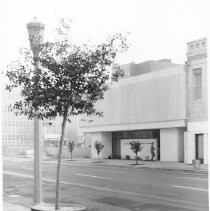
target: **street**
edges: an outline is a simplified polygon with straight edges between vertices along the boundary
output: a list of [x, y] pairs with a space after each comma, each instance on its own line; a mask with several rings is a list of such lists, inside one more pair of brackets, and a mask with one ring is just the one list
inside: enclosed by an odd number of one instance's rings
[[[90, 163], [86, 164], [72, 161], [64, 161], [62, 167], [61, 203], [64, 205], [72, 203], [81, 204], [87, 207], [89, 211], [126, 211], [130, 210], [157, 211], [171, 210], [173, 211], [208, 210], [208, 176], [206, 175], [181, 172], [160, 171], [130, 168], [125, 168], [95, 165]], [[13, 202], [16, 200], [18, 204], [25, 206], [30, 206], [33, 202], [33, 158], [4, 158], [4, 201]], [[43, 160], [43, 186], [44, 202], [53, 203], [55, 196], [56, 160]]]

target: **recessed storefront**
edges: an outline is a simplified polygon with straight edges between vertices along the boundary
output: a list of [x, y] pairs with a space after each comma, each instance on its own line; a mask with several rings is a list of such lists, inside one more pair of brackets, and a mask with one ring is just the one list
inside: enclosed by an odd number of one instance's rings
[[131, 150], [130, 151], [130, 147], [129, 143], [132, 141], [137, 141], [141, 142], [142, 150], [139, 154], [139, 158], [143, 160], [150, 160], [151, 158], [151, 150], [150, 150], [152, 143], [154, 143], [155, 149], [155, 160], [159, 160], [160, 158], [160, 130], [136, 130], [134, 131], [124, 131], [112, 132], [112, 157], [115, 159], [121, 159], [119, 158], [125, 159], [126, 155], [127, 155], [132, 158], [134, 156]]

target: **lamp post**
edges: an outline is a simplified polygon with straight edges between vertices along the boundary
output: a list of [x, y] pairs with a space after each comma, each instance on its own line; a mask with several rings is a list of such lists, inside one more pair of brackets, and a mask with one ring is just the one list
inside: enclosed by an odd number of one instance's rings
[[[38, 205], [42, 204], [43, 200], [42, 191], [42, 176], [41, 155], [41, 124], [39, 119], [38, 118], [38, 111], [36, 111], [36, 114], [34, 118], [34, 205]], [[44, 29], [45, 25], [39, 22], [36, 17], [31, 22], [27, 24], [27, 26], [29, 38], [31, 49], [33, 53], [34, 61], [34, 74], [38, 74], [37, 67], [37, 58], [39, 54], [40, 50], [40, 46], [43, 42], [43, 37]]]

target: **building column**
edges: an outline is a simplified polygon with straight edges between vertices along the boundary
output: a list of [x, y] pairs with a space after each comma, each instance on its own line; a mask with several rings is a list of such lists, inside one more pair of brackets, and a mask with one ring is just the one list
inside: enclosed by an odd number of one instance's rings
[[110, 156], [112, 155], [112, 132], [103, 132], [102, 135], [102, 143], [104, 146], [103, 150], [102, 151], [101, 157], [106, 159]]
[[204, 164], [208, 164], [208, 134], [206, 133], [204, 133]]
[[160, 129], [160, 160], [163, 161], [168, 161], [183, 162], [184, 160], [184, 128], [168, 128], [164, 129]]
[[196, 159], [195, 158], [195, 134], [192, 132], [187, 131], [186, 133], [185, 131], [184, 140], [184, 163], [191, 164], [192, 164], [192, 160]]

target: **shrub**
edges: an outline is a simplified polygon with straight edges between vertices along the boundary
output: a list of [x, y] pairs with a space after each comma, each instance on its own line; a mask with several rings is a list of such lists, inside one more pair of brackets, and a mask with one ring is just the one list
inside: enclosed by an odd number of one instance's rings
[[100, 160], [100, 154], [101, 152], [104, 147], [104, 145], [99, 141], [98, 143], [97, 139], [94, 144], [94, 146], [97, 152], [99, 160]]
[[141, 160], [143, 159], [139, 156], [138, 155], [137, 160]]
[[130, 155], [126, 155], [125, 158], [126, 160], [130, 160]]

